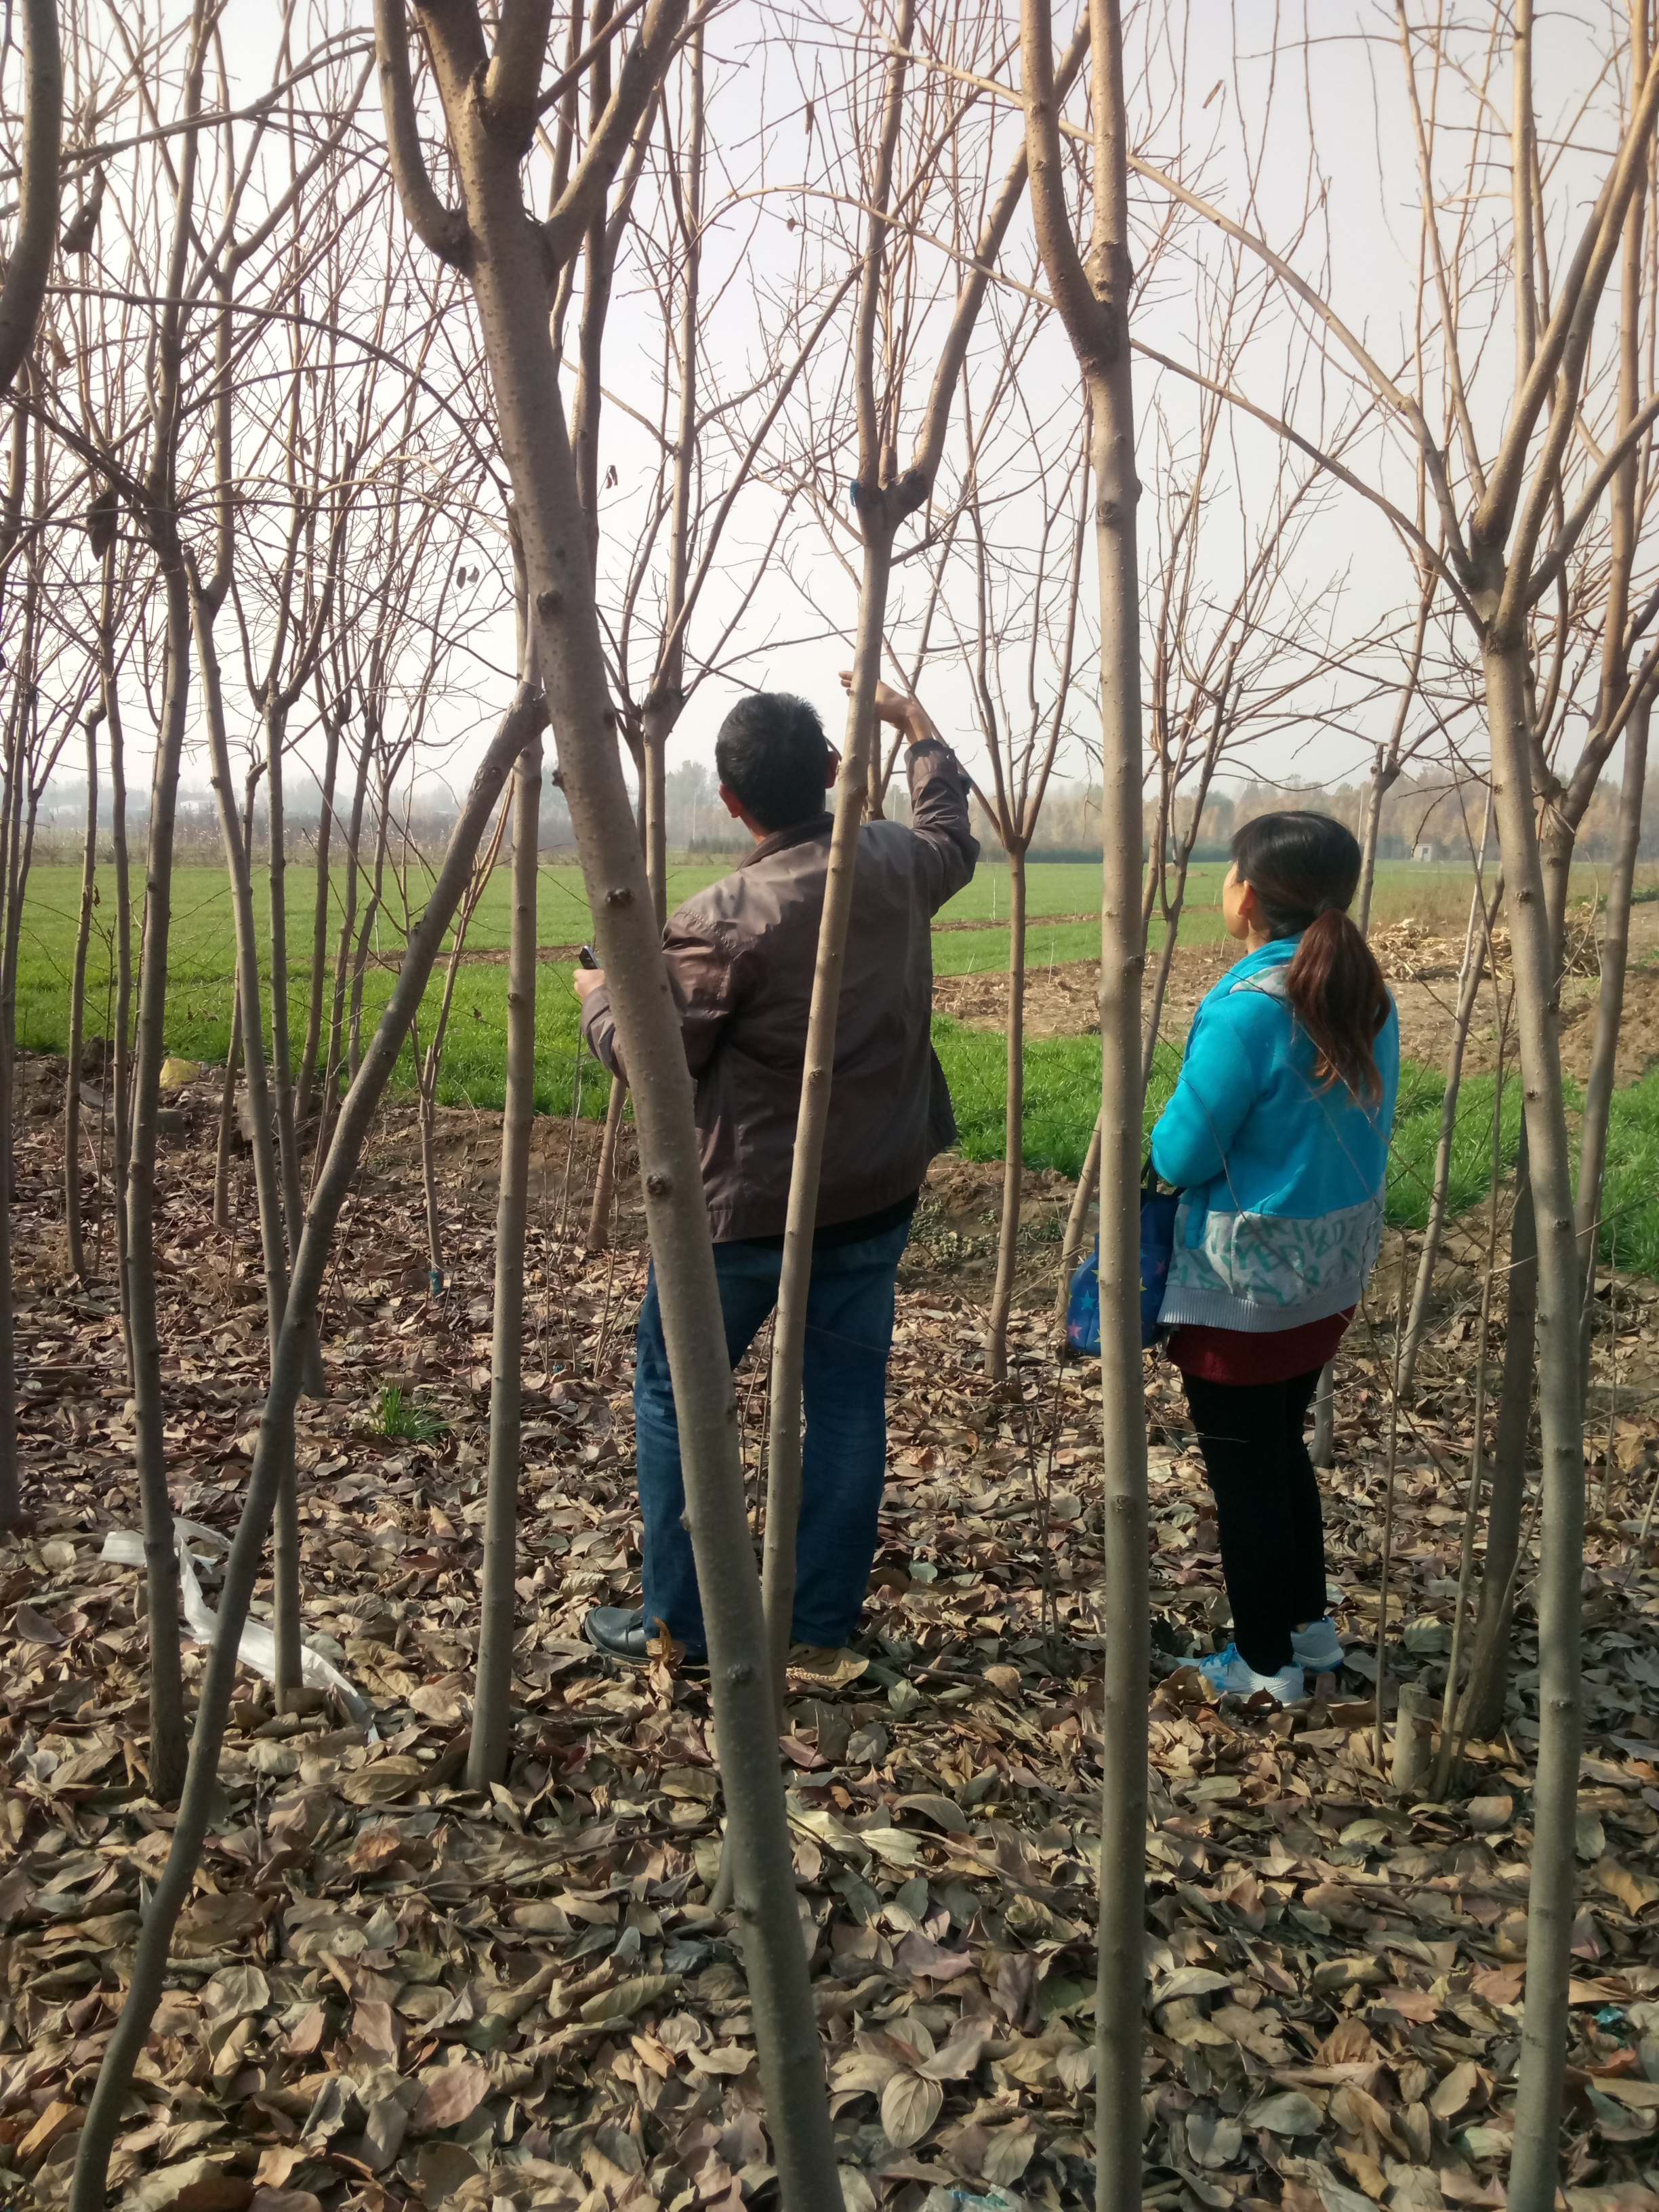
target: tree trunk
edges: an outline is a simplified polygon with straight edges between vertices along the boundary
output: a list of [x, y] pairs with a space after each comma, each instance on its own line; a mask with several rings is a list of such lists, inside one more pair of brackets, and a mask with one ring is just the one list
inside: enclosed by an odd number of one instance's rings
[[514, 757], [540, 719], [540, 702], [521, 690], [479, 769], [432, 896], [411, 937], [396, 987], [337, 1121], [333, 1142], [313, 1192], [241, 1515], [228, 1556], [218, 1611], [219, 1629], [204, 1673], [189, 1767], [165, 1868], [151, 1897], [135, 1951], [127, 1996], [109, 2039], [77, 2143], [70, 2212], [104, 2212], [107, 2163], [127, 2094], [167, 1977], [173, 1931], [192, 1889], [216, 1795], [216, 1773], [237, 1666], [237, 1654], [285, 1461], [292, 1456], [295, 1413], [333, 1237], [372, 1122], [464, 887], [480, 839]]
[[23, 635], [0, 792], [0, 1528], [15, 1528], [21, 1512], [14, 1316], [14, 1258], [11, 1222], [15, 1175], [14, 1091], [15, 1012], [14, 950], [20, 905], [16, 894], [20, 859], [21, 799], [27, 775], [29, 702], [33, 690], [33, 644], [38, 589], [33, 562], [23, 619]]
[[[222, 842], [231, 886], [246, 1097], [258, 1216], [270, 1358], [274, 1364], [287, 1304], [288, 1272], [283, 1231], [281, 1194], [264, 1050], [260, 980], [251, 863], [235, 811], [211, 607], [200, 592], [191, 589], [191, 605]], [[292, 1446], [278, 1486], [273, 1572], [273, 1622], [276, 1710], [289, 1711], [292, 1694], [302, 1686], [298, 1522]]]
[[1097, 1115], [1066, 1222], [1059, 1265], [1059, 1281], [1052, 1320], [1055, 1339], [1064, 1340], [1071, 1278], [1079, 1262], [1086, 1231], [1087, 1216], [1098, 1185], [1102, 1148], [1102, 1122]]
[[[875, 337], [884, 281], [887, 226], [914, 15], [913, 0], [900, 0], [884, 81], [856, 320], [853, 368], [856, 393], [859, 480], [854, 499], [864, 548], [844, 746], [838, 780], [817, 946], [774, 1329], [769, 1385], [768, 1477], [762, 1580], [774, 1726], [781, 1727], [795, 1588], [802, 1459], [803, 1359], [822, 1158], [828, 1120], [846, 942], [862, 819], [880, 814], [880, 748], [875, 738], [874, 709], [894, 539], [903, 511], [904, 483], [883, 481], [895, 471], [878, 436], [875, 391]], [[733, 1861], [729, 1844], [720, 1897]]]
[[648, 702], [641, 718], [642, 748], [641, 778], [643, 787], [646, 865], [659, 930], [666, 923], [665, 745], [679, 714], [679, 694], [676, 687], [671, 701], [658, 704]]
[[[611, 1237], [611, 1218], [614, 1198], [617, 1154], [627, 1095], [627, 1086], [621, 1078], [613, 1075], [588, 1221], [585, 1249], [592, 1255], [609, 1249]], [[575, 1131], [573, 1124], [569, 1140], [574, 1144]]]
[[334, 966], [328, 1050], [322, 1094], [316, 1163], [319, 1173], [328, 1147], [338, 1105], [338, 1082], [343, 1057], [347, 988], [355, 935], [362, 817], [376, 730], [375, 718], [366, 711], [363, 740], [357, 757], [351, 814], [347, 837], [345, 896]]
[[[270, 861], [269, 890], [270, 939], [271, 1043], [270, 1073], [286, 1255], [295, 1251], [303, 1224], [302, 1180], [298, 1149], [289, 1028], [288, 945], [286, 915], [286, 838], [283, 757], [286, 743], [286, 712], [274, 704], [266, 712]], [[309, 1396], [322, 1399], [325, 1390], [319, 1346], [313, 1344], [305, 1387]], [[298, 1592], [296, 1555], [294, 1600], [297, 1654]], [[298, 1674], [285, 1687], [300, 1687]], [[279, 1506], [279, 1537], [284, 1516]], [[293, 1535], [297, 1547], [297, 1520]]]
[[[242, 1036], [242, 1004], [240, 980], [234, 978], [232, 1023], [218, 1122], [213, 1197], [213, 1218], [216, 1228], [226, 1232], [232, 1231], [234, 1218], [230, 1194], [230, 1170], [237, 1124], [235, 1094], [241, 1059]], [[252, 766], [246, 779], [241, 835], [246, 863], [251, 867], [254, 805], [259, 769]]]
[[95, 889], [98, 824], [97, 731], [101, 716], [101, 708], [89, 712], [86, 719], [88, 804], [81, 897], [72, 971], [64, 1118], [65, 1218], [70, 1273], [84, 1284], [88, 1277], [82, 1230], [80, 1112], [86, 975]]
[[1109, 2212], [1139, 2201], [1142, 2185], [1141, 2063], [1145, 1969], [1145, 1856], [1149, 1655], [1146, 1427], [1139, 1316], [1139, 1188], [1143, 1103], [1140, 1018], [1145, 952], [1141, 910], [1142, 736], [1134, 431], [1128, 315], [1132, 289], [1121, 29], [1119, 0], [1090, 0], [1093, 220], [1087, 269], [1078, 253], [1058, 130], [1048, 0], [1021, 0], [1021, 42], [1034, 228], [1048, 286], [1079, 360], [1088, 394], [1101, 624], [1103, 877], [1101, 994], [1102, 1070], [1099, 1283], [1105, 1556], [1098, 1613], [1109, 1629], [1103, 1672], [1103, 1759], [1095, 2132], [1097, 2207]]
[[242, 1012], [240, 985], [234, 987], [231, 1030], [218, 1118], [212, 1208], [215, 1227], [228, 1233], [234, 1224], [230, 1194], [230, 1170], [237, 1124], [235, 1097], [241, 1058]]
[[173, 1514], [168, 1488], [155, 1295], [155, 1180], [161, 1068], [166, 1054], [165, 1021], [174, 825], [180, 754], [187, 707], [191, 634], [190, 586], [180, 556], [171, 551], [161, 566], [166, 611], [164, 694], [151, 790], [145, 912], [138, 991], [137, 1053], [126, 1196], [128, 1310], [132, 1355], [137, 1472], [141, 1499], [146, 1566], [150, 1669], [149, 1786], [155, 1801], [168, 1805], [178, 1796], [185, 1775], [185, 1750], [179, 1634], [179, 1595]]
[[22, 9], [25, 94], [22, 152], [18, 196], [20, 219], [0, 289], [0, 395], [9, 390], [29, 356], [50, 277], [57, 244], [61, 200], [60, 161], [64, 103], [62, 64], [56, 0], [24, 0]]
[[[330, 714], [325, 717], [325, 755], [315, 856], [316, 881], [307, 1021], [294, 1118], [297, 1127], [304, 1127], [317, 1092], [317, 1057], [320, 1047], [323, 1001], [327, 970], [329, 868], [335, 793], [343, 714]], [[303, 1222], [295, 1223], [293, 1232], [296, 1243]]]
[[[1487, 944], [1486, 928], [1477, 925], [1481, 895], [1478, 887], [1471, 907], [1459, 994], [1454, 1017], [1428, 1219], [1414, 1286], [1401, 1364], [1400, 1389], [1408, 1402], [1413, 1394], [1416, 1359], [1425, 1328], [1448, 1203], [1462, 1063], [1475, 1002], [1485, 970]], [[1492, 914], [1498, 909], [1496, 897]]]
[[411, 1023], [411, 1045], [416, 1060], [422, 1176], [428, 1230], [429, 1291], [435, 1298], [444, 1288], [444, 1257], [435, 1160], [435, 1119], [436, 1093], [448, 1024], [471, 922], [494, 872], [506, 830], [509, 808], [503, 805], [489, 846], [473, 872], [454, 925], [439, 1007], [430, 1041], [422, 1054], [416, 1024]]
[[872, 741], [892, 533], [875, 520], [866, 528], [845, 745], [838, 780], [805, 1051], [773, 1341], [763, 1581], [772, 1700], [776, 1724], [781, 1727], [796, 1579], [795, 1547], [799, 1511], [802, 1455], [802, 1366], [821, 1165], [827, 1126], [848, 927], [851, 915], [859, 839], [866, 798], [868, 763], [878, 749]]
[[[659, 931], [666, 921], [665, 744], [679, 714], [679, 656], [676, 653], [672, 703], [648, 702], [641, 718], [640, 778], [646, 865]], [[616, 1162], [627, 1096], [627, 1085], [613, 1076], [588, 1218], [585, 1249], [591, 1255], [609, 1249], [615, 1188]], [[677, 465], [674, 516], [676, 532], [672, 562], [670, 622], [674, 614], [673, 586], [676, 577], [683, 597], [685, 559], [684, 495], [689, 489], [689, 470]], [[701, 32], [694, 47], [699, 93], [695, 108], [694, 155], [701, 137]], [[694, 333], [688, 325], [683, 343], [689, 347], [694, 343]], [[695, 308], [695, 284], [688, 280], [688, 295]]]
[[1523, 1120], [1516, 1170], [1516, 1195], [1510, 1224], [1504, 1342], [1489, 1492], [1486, 1542], [1482, 1565], [1474, 1650], [1461, 1721], [1465, 1736], [1489, 1739], [1502, 1724], [1510, 1669], [1510, 1627], [1522, 1522], [1534, 1401], [1533, 1387], [1538, 1302], [1537, 1247], [1526, 1124]]
[[543, 750], [539, 735], [520, 755], [514, 790], [512, 921], [509, 952], [507, 1057], [496, 1237], [487, 1497], [481, 1589], [480, 1630], [467, 1773], [468, 1788], [483, 1791], [506, 1778], [511, 1747], [511, 1659], [516, 1619], [517, 1508], [519, 1500], [525, 1248], [533, 1100], [538, 928], [538, 854]]
[[[1097, 2025], [1097, 2205], [1107, 2212], [1131, 2202], [1140, 2185], [1142, 2015], [1149, 1647], [1146, 1450], [1139, 1318], [1139, 1188], [1142, 1117], [1140, 1008], [1144, 957], [1139, 919], [1141, 745], [1133, 426], [1129, 353], [1127, 340], [1093, 392], [1103, 702], [1102, 1128], [1099, 1269], [1105, 1550], [1099, 1617], [1111, 1625], [1103, 1665], [1102, 1724], [1103, 1777]], [[1092, 0], [1096, 27], [1096, 100], [1110, 87], [1104, 124], [1121, 163], [1125, 144], [1121, 49], [1116, 0]], [[1127, 222], [1112, 224], [1112, 252], [1127, 269]]]
[[1361, 838], [1361, 871], [1356, 901], [1356, 923], [1362, 933], [1368, 936], [1382, 800], [1394, 778], [1388, 775], [1389, 747], [1380, 744], [1376, 747], [1371, 777], [1366, 788]]
[[[419, 1107], [419, 1125], [421, 1141], [422, 1182], [428, 1247], [428, 1285], [431, 1297], [439, 1297], [444, 1289], [445, 1267], [435, 1160], [435, 1106], [433, 1093], [423, 1085]], [[432, 1075], [435, 1084], [436, 1067]]]
[[111, 1180], [118, 1289], [126, 1378], [131, 1388], [135, 1376], [131, 1329], [126, 1194], [131, 1144], [131, 1047], [133, 978], [132, 960], [131, 866], [127, 837], [124, 735], [116, 684], [111, 611], [112, 565], [106, 555], [100, 634], [100, 690], [109, 737], [112, 795], [112, 846], [116, 892], [116, 996], [112, 1071], [114, 1148]]
[[383, 781], [378, 810], [375, 855], [369, 897], [358, 933], [350, 982], [347, 1061], [349, 1080], [355, 1082], [361, 1064], [362, 1000], [373, 934], [382, 902], [390, 824], [392, 796], [389, 783]]
[[988, 1380], [1000, 1382], [1007, 1372], [1007, 1328], [1013, 1291], [1022, 1201], [1024, 1080], [1023, 1030], [1026, 927], [1025, 848], [1015, 839], [1007, 850], [1010, 884], [1010, 945], [1006, 1002], [1006, 1092], [1004, 1176], [997, 1263], [986, 1340], [986, 1369]]
[[1639, 844], [1651, 705], [1644, 700], [1627, 728], [1613, 867], [1608, 890], [1595, 1039], [1581, 1125], [1577, 1221], [1582, 1280], [1580, 1334], [1581, 1388], [1588, 1396], [1596, 1261], [1609, 1118], [1627, 967], [1632, 896]]
[[[744, 1953], [781, 2193], [793, 2212], [839, 2212], [841, 2194], [824, 2087], [823, 2061], [802, 1945], [766, 1657], [765, 1630], [749, 1537], [736, 1408], [696, 1139], [691, 1085], [679, 1018], [665, 984], [659, 933], [622, 769], [592, 588], [592, 571], [560, 392], [548, 314], [548, 239], [525, 219], [516, 118], [496, 125], [476, 87], [483, 33], [471, 8], [422, 12], [428, 55], [444, 105], [456, 174], [477, 248], [468, 265], [525, 550], [559, 762], [635, 1109], [647, 1215], [683, 1452], [687, 1510], [703, 1608]], [[407, 30], [396, 0], [377, 0], [382, 92], [392, 112], [399, 189], [412, 218], [433, 233], [430, 183], [408, 170], [414, 118], [398, 102], [407, 84]], [[653, 0], [629, 64], [646, 95], [680, 27], [684, 0]]]
[[1525, 1998], [1510, 2201], [1514, 2212], [1548, 2212], [1554, 2202], [1568, 2024], [1569, 1954], [1575, 1902], [1577, 1797], [1581, 1737], [1580, 1623], [1583, 1528], [1583, 1476], [1578, 1356], [1578, 1271], [1568, 1140], [1559, 1065], [1558, 984], [1534, 820], [1523, 644], [1487, 643], [1485, 659], [1495, 797], [1510, 900], [1515, 985], [1538, 1249], [1539, 1403], [1543, 1437], [1539, 1578], [1540, 1740], [1535, 1768]]

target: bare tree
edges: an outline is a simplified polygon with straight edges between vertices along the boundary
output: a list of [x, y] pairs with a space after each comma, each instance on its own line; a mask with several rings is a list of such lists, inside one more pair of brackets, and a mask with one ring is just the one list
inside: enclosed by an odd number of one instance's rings
[[[843, 960], [852, 905], [859, 830], [865, 813], [879, 814], [884, 779], [880, 749], [874, 741], [874, 710], [895, 544], [901, 525], [933, 498], [954, 395], [988, 283], [1026, 185], [1027, 149], [1022, 145], [988, 203], [958, 283], [908, 468], [900, 474], [897, 456], [904, 368], [915, 337], [887, 298], [897, 157], [915, 17], [913, 0], [902, 0], [886, 69], [872, 173], [862, 195], [868, 214], [853, 355], [858, 464], [852, 499], [863, 553], [848, 713], [811, 996], [773, 1342], [769, 1419], [769, 1468], [763, 1573], [775, 1697], [781, 1711], [795, 1584], [795, 1540], [800, 1506], [802, 1365], [820, 1170], [828, 1120]], [[959, 118], [947, 108], [943, 125], [914, 149], [919, 179], [931, 174], [939, 139], [953, 134]], [[1079, 31], [1060, 68], [1066, 85], [1075, 78], [1086, 47], [1087, 31]], [[885, 374], [878, 385], [877, 333], [884, 315], [887, 325]]]
[[688, 1511], [708, 1638], [711, 1677], [748, 1970], [781, 2186], [791, 2203], [832, 2209], [839, 2201], [819, 2046], [799, 1938], [787, 1823], [771, 1725], [771, 1694], [760, 1600], [748, 1548], [737, 1431], [679, 1023], [665, 986], [654, 908], [617, 750], [592, 590], [592, 555], [557, 381], [546, 307], [565, 264], [592, 223], [665, 70], [682, 21], [684, 0], [652, 0], [611, 97], [546, 223], [526, 219], [519, 167], [533, 138], [550, 0], [508, 0], [490, 47], [472, 2], [421, 12], [464, 205], [451, 210], [435, 194], [420, 149], [402, 0], [376, 0], [377, 49], [394, 179], [408, 221], [434, 253], [465, 268], [477, 306], [520, 528], [550, 719], [636, 1111], [647, 1212], [684, 1454]]
[[1099, 600], [1103, 807], [1101, 1207], [1099, 1260], [1105, 1547], [1100, 1616], [1109, 1626], [1103, 1685], [1103, 1789], [1097, 2030], [1096, 2168], [1099, 2212], [1113, 2212], [1140, 2191], [1140, 2107], [1148, 1668], [1146, 1449], [1139, 1321], [1139, 1191], [1141, 1133], [1140, 1001], [1144, 954], [1139, 914], [1141, 758], [1139, 610], [1135, 521], [1137, 497], [1128, 311], [1132, 283], [1121, 25], [1117, 0], [1090, 0], [1092, 228], [1086, 263], [1078, 252], [1065, 180], [1048, 0], [1021, 0], [1021, 56], [1034, 222], [1048, 287], [1081, 369], [1090, 411]]
[[394, 990], [339, 1115], [327, 1160], [316, 1180], [298, 1253], [242, 1513], [227, 1564], [217, 1615], [220, 1626], [204, 1673], [186, 1782], [181, 1793], [167, 1863], [152, 1894], [121, 2013], [110, 2036], [78, 2141], [70, 2198], [71, 2212], [103, 2212], [108, 2162], [124, 2105], [163, 1988], [173, 1932], [194, 1883], [214, 1802], [216, 1771], [234, 1686], [240, 1637], [246, 1618], [285, 1464], [293, 1457], [295, 1417], [335, 1232], [372, 1123], [507, 775], [541, 711], [534, 697], [520, 695], [488, 749], [452, 836], [446, 860], [406, 954]]

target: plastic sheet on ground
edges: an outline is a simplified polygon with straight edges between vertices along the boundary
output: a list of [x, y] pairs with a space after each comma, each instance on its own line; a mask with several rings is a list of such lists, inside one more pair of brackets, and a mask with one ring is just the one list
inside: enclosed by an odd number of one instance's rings
[[[208, 1645], [217, 1640], [218, 1621], [202, 1591], [188, 1546], [194, 1541], [225, 1553], [230, 1548], [228, 1540], [217, 1531], [189, 1520], [175, 1517], [174, 1525], [185, 1616], [193, 1638]], [[352, 1721], [363, 1723], [370, 1718], [371, 1706], [343, 1674], [319, 1653], [301, 1644], [301, 1677], [306, 1686], [335, 1692]], [[268, 1680], [276, 1680], [275, 1632], [267, 1626], [250, 1620], [243, 1627], [238, 1647], [239, 1660]], [[106, 1562], [142, 1566], [144, 1562], [143, 1539], [140, 1532], [112, 1528], [106, 1535], [100, 1558]]]

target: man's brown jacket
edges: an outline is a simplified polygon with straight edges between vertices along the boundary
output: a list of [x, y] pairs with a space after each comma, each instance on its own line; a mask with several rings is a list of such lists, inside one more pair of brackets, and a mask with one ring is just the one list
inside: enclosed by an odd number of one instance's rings
[[[831, 826], [828, 813], [765, 838], [732, 873], [685, 902], [669, 920], [663, 936], [667, 967], [679, 1001], [713, 1235], [717, 1243], [781, 1235], [784, 1229]], [[908, 750], [912, 827], [881, 820], [863, 825], [860, 836], [817, 1219], [823, 1229], [878, 1212], [919, 1189], [932, 1157], [954, 1141], [957, 1132], [944, 1075], [931, 1047], [931, 921], [939, 908], [970, 880], [980, 848], [970, 833], [966, 777], [949, 747], [931, 738]], [[602, 986], [586, 1000], [582, 1024], [596, 1057], [625, 1078], [607, 994]]]

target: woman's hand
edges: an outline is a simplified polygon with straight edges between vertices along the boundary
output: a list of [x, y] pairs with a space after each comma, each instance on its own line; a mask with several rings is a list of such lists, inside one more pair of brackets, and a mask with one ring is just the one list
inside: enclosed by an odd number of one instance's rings
[[577, 967], [573, 975], [573, 986], [579, 1000], [585, 1001], [587, 996], [604, 985], [605, 980], [604, 969]]

